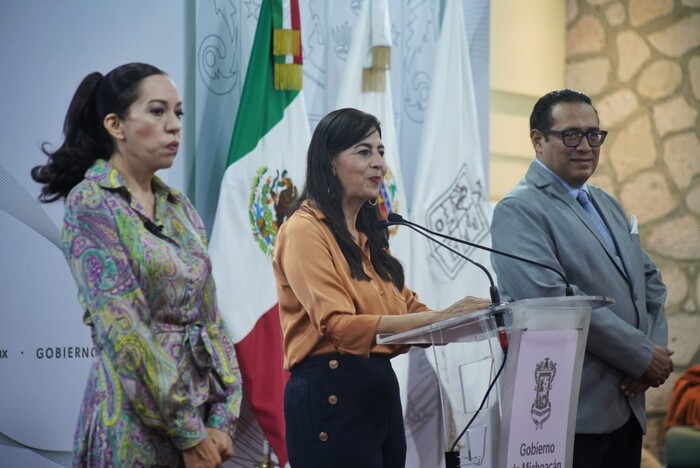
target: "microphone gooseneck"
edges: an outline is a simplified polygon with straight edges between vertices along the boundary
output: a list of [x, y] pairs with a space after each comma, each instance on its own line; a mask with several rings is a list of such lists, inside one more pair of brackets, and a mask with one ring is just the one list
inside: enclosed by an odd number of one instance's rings
[[574, 296], [573, 289], [565, 275], [557, 269], [543, 263], [503, 251], [484, 246], [465, 240], [457, 238], [438, 232], [432, 230], [407, 220], [400, 215], [395, 213], [389, 213], [388, 217], [387, 226], [394, 225], [402, 225], [411, 227], [415, 227], [433, 235], [440, 237], [487, 251], [513, 259], [537, 266], [551, 271], [555, 273], [562, 279], [566, 286], [565, 291], [566, 296]]
[[[397, 222], [378, 220], [373, 223], [373, 228], [378, 230], [387, 228], [389, 225], [398, 224], [404, 225], [417, 232], [432, 241], [440, 245], [456, 255], [471, 263], [481, 269], [486, 275], [490, 283], [490, 291], [491, 299], [493, 304], [498, 304], [501, 302], [499, 293], [491, 274], [483, 265], [473, 260], [441, 241], [437, 239], [420, 229], [420, 227], [404, 222]], [[389, 217], [393, 214], [392, 212]]]
[[373, 228], [377, 230], [385, 229], [392, 225], [400, 225], [408, 227], [460, 257], [480, 268], [486, 275], [490, 283], [489, 291], [492, 303], [491, 310], [496, 323], [499, 342], [504, 354], [504, 358], [496, 375], [490, 384], [482, 400], [481, 404], [461, 433], [458, 435], [450, 449], [444, 453], [446, 468], [456, 468], [460, 467], [457, 445], [459, 441], [469, 429], [474, 420], [484, 407], [488, 397], [499, 377], [504, 367], [508, 350], [508, 339], [503, 315], [506, 309], [500, 299], [500, 295], [490, 272], [481, 264], [467, 257], [448, 245], [434, 238], [427, 233], [447, 238], [456, 242], [460, 242], [460, 240], [441, 235], [416, 224], [406, 221], [398, 214], [390, 213], [387, 220], [378, 220], [373, 223]]
[[497, 306], [501, 304], [500, 294], [491, 274], [486, 267], [464, 255], [448, 245], [438, 240], [426, 233], [427, 229], [423, 230], [421, 226], [406, 222], [398, 215], [391, 213], [389, 215], [389, 221], [383, 220], [378, 220], [373, 223], [373, 228], [377, 230], [385, 229], [390, 226], [396, 224], [405, 226], [417, 232], [432, 241], [444, 247], [456, 255], [466, 260], [481, 269], [486, 275], [490, 284], [489, 291], [493, 309], [493, 315], [495, 319], [499, 344], [504, 351], [508, 349], [508, 340], [503, 316], [504, 310], [499, 310]]

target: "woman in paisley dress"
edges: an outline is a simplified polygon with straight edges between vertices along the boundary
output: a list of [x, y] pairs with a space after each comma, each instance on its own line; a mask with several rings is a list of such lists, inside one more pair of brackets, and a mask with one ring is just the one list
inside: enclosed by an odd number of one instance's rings
[[40, 200], [47, 202], [65, 199], [63, 250], [78, 287], [78, 299], [84, 310], [83, 322], [90, 327], [97, 354], [91, 367], [77, 425], [74, 444], [74, 467], [122, 466], [215, 467], [233, 455], [232, 441], [241, 400], [241, 380], [231, 338], [218, 310], [203, 224], [187, 197], [160, 180], [155, 173], [172, 165], [177, 152], [181, 133], [182, 105], [174, 84], [164, 72], [148, 64], [132, 63], [120, 66], [105, 75], [95, 71], [84, 78], [71, 101], [64, 124], [65, 141], [53, 152], [45, 145], [41, 148], [50, 160], [32, 170], [33, 179], [43, 184]]

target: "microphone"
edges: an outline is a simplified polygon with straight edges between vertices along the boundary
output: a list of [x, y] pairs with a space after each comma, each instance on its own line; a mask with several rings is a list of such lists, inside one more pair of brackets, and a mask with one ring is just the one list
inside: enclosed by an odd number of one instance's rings
[[412, 228], [415, 230], [419, 229], [436, 236], [451, 240], [455, 242], [460, 243], [493, 253], [540, 267], [551, 271], [555, 273], [562, 279], [566, 286], [565, 292], [567, 296], [574, 296], [573, 290], [568, 280], [564, 274], [558, 270], [548, 265], [523, 257], [510, 253], [492, 248], [437, 232], [407, 220], [397, 213], [389, 213], [386, 223], [387, 227], [393, 225], [403, 225]]
[[[503, 317], [504, 307], [497, 307], [502, 304], [499, 292], [491, 274], [486, 267], [464, 255], [450, 246], [436, 239], [425, 232], [418, 226], [403, 222], [380, 220], [373, 222], [373, 229], [378, 230], [385, 229], [389, 226], [395, 224], [401, 224], [417, 232], [432, 241], [440, 245], [456, 255], [466, 260], [481, 269], [486, 275], [490, 284], [489, 292], [492, 306], [497, 306], [492, 309], [497, 328], [497, 333], [500, 346], [506, 352], [508, 348], [508, 341], [505, 329], [505, 322]], [[394, 213], [390, 213], [389, 215], [390, 219]], [[426, 229], [425, 231], [431, 232]]]
[[163, 235], [162, 234], [162, 230], [164, 229], [163, 225], [157, 225], [154, 223], [149, 219], [145, 219], [144, 221], [144, 225], [148, 231], [152, 233], [157, 236]]
[[[500, 295], [490, 272], [481, 264], [464, 255], [450, 246], [409, 224], [403, 224], [417, 232], [432, 241], [440, 245], [460, 257], [478, 267], [487, 275], [490, 285], [490, 297], [493, 305], [501, 304]], [[373, 224], [373, 229], [378, 230], [386, 229], [386, 228], [393, 224], [401, 224], [403, 223], [394, 223], [384, 220], [376, 220]]]
[[144, 217], [143, 222], [144, 227], [150, 232], [159, 238], [167, 241], [177, 246], [178, 244], [174, 240], [163, 233], [164, 225], [157, 225], [149, 219]]

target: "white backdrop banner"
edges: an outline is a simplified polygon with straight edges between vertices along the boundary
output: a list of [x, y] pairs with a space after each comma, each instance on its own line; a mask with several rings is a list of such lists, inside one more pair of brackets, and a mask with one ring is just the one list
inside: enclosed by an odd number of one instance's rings
[[[57, 1], [27, 0], [20, 2], [0, 2], [0, 95], [4, 111], [0, 115], [0, 256], [2, 263], [0, 270], [0, 466], [24, 468], [69, 466], [73, 435], [92, 354], [90, 331], [81, 321], [83, 313], [77, 301], [77, 289], [61, 252], [56, 246], [63, 213], [62, 203], [38, 204], [40, 186], [30, 179], [30, 168], [47, 161], [39, 148], [43, 140], [57, 146], [62, 142], [63, 119], [73, 93], [84, 76], [93, 71], [106, 72], [123, 63], [137, 61], [152, 63], [167, 71], [184, 95], [184, 0], [125, 0], [118, 2], [86, 0]], [[174, 186], [185, 187], [184, 170], [187, 158], [181, 154], [176, 164], [162, 176]], [[185, 135], [182, 148], [188, 147]]]

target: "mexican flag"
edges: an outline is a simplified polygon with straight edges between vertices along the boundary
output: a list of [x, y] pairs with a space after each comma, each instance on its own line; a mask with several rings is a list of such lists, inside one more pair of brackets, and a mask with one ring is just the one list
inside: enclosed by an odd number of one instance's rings
[[287, 209], [302, 187], [305, 170], [305, 156], [309, 141], [307, 116], [301, 88], [301, 51], [298, 1], [263, 0], [259, 12], [259, 18], [229, 151], [210, 242], [210, 251], [217, 288], [219, 306], [233, 337], [242, 376], [244, 394], [265, 436], [282, 467], [287, 463], [283, 410], [283, 394], [288, 375], [283, 369], [282, 335], [278, 311], [275, 284], [271, 263], [276, 235], [286, 216]]

